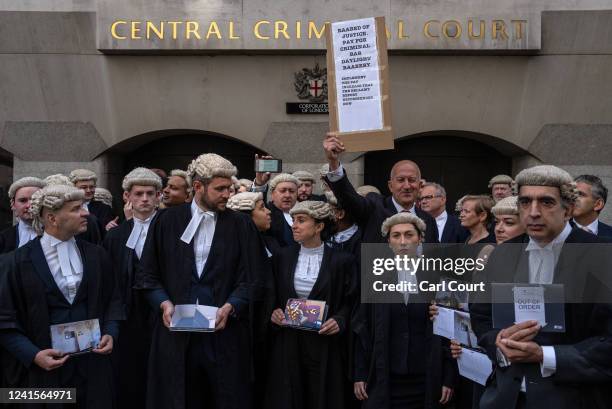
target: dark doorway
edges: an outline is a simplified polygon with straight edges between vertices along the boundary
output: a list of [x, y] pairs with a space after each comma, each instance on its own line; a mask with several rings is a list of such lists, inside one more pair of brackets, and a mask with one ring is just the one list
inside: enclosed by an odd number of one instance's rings
[[238, 169], [240, 178], [254, 178], [254, 155], [263, 153], [261, 150], [235, 139], [212, 133], [197, 133], [193, 132], [176, 134], [159, 138], [139, 146], [125, 156], [124, 174], [135, 167], [140, 166], [163, 169], [168, 172], [173, 169], [186, 169], [189, 163], [197, 156], [203, 153], [216, 153], [230, 160]]
[[400, 160], [407, 159], [415, 161], [421, 169], [422, 177], [428, 181], [439, 183], [447, 190], [447, 209], [453, 211], [457, 200], [466, 194], [474, 194], [489, 193], [487, 186], [491, 177], [501, 173], [511, 175], [512, 165], [512, 159], [486, 144], [475, 140], [463, 137], [443, 135], [427, 135], [396, 140], [394, 150], [370, 152], [365, 155], [365, 184], [370, 184], [379, 188], [384, 194], [388, 194], [387, 183], [390, 171], [394, 163]]

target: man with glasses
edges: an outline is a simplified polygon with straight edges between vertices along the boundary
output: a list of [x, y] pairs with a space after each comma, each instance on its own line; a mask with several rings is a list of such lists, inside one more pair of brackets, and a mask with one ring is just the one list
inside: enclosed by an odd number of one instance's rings
[[601, 238], [612, 239], [612, 226], [605, 224], [599, 220], [599, 216], [606, 203], [608, 194], [608, 190], [599, 177], [592, 175], [580, 175], [575, 180], [578, 192], [578, 196], [574, 210], [572, 222], [575, 226], [580, 228]]
[[420, 208], [434, 218], [436, 222], [438, 230], [438, 238], [440, 243], [464, 243], [470, 233], [461, 226], [459, 219], [455, 215], [447, 213], [446, 206], [446, 192], [443, 186], [436, 183], [428, 182], [423, 185], [420, 194]]

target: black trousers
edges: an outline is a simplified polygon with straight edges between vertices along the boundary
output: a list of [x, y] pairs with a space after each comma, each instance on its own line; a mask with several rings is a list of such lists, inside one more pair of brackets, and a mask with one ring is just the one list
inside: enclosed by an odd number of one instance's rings
[[390, 374], [390, 388], [389, 405], [390, 409], [423, 409], [425, 406], [426, 384], [425, 375], [404, 375]]
[[249, 378], [237, 372], [233, 374], [222, 354], [217, 349], [218, 344], [215, 333], [191, 333], [186, 358], [186, 409], [250, 409], [252, 404], [251, 386], [243, 380]]
[[323, 337], [316, 332], [295, 330], [296, 332], [300, 352], [299, 359], [299, 368], [295, 369], [299, 371], [302, 388], [302, 395], [303, 403], [294, 407], [310, 408], [319, 407], [319, 402], [325, 398], [321, 389], [321, 354]]

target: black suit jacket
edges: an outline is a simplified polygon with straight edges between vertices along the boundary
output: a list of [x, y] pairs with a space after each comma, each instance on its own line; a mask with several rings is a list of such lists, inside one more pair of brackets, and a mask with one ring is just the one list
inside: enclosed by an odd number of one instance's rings
[[3, 230], [0, 233], [0, 254], [7, 253], [16, 249], [19, 241], [18, 234], [18, 226], [16, 225]]
[[[381, 232], [381, 226], [385, 219], [398, 213], [392, 201], [392, 196], [384, 197], [376, 193], [369, 193], [365, 198], [357, 193], [345, 174], [339, 181], [333, 182], [326, 180], [339, 202], [357, 222], [362, 229], [364, 235], [362, 239], [364, 243], [377, 243], [386, 242]], [[425, 242], [430, 243], [438, 243], [438, 233], [436, 221], [427, 213], [417, 208], [416, 208], [416, 215], [426, 223]]]
[[88, 211], [95, 216], [96, 216], [98, 224], [102, 237], [104, 237], [106, 230], [106, 225], [115, 218], [111, 207], [99, 201], [91, 200], [88, 205]]
[[[535, 409], [543, 407], [560, 408], [599, 408], [610, 407], [606, 396], [612, 376], [612, 305], [602, 303], [590, 303], [590, 299], [612, 300], [606, 292], [610, 285], [609, 272], [610, 265], [608, 251], [596, 236], [575, 228], [565, 241], [555, 269], [554, 283], [564, 284], [566, 300], [577, 301], [581, 294], [588, 294], [589, 298], [580, 303], [565, 303], [566, 332], [562, 333], [540, 332], [534, 340], [540, 346], [554, 346], [556, 358], [556, 372], [550, 377], [542, 378], [539, 364], [514, 364], [505, 368], [496, 368], [493, 380], [489, 382], [480, 403], [480, 409], [515, 409], [520, 390], [522, 379], [526, 379], [527, 393], [527, 409]], [[529, 240], [526, 234], [499, 245], [491, 256], [484, 272], [488, 282], [529, 282], [528, 253], [524, 250]], [[496, 350], [495, 341], [499, 330], [492, 327], [492, 307], [486, 294], [476, 303], [470, 304], [471, 320], [480, 345], [485, 348], [492, 361], [496, 362]]]
[[458, 218], [454, 215], [447, 212], [448, 217], [442, 233], [441, 243], [464, 243], [469, 235], [469, 231], [462, 227], [460, 222]]
[[600, 221], [598, 223], [598, 232], [597, 236], [601, 238], [605, 238], [609, 240], [612, 240], [612, 226], [611, 226]]

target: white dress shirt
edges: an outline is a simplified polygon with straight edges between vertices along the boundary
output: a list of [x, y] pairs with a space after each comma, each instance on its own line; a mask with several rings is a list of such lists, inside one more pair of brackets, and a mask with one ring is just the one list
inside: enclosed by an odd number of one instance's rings
[[443, 230], [448, 219], [448, 215], [446, 210], [444, 210], [440, 215], [435, 218], [438, 230], [438, 238], [441, 243], [442, 240]]
[[67, 300], [72, 304], [82, 280], [83, 272], [83, 264], [74, 237], [66, 241], [62, 241], [50, 235], [45, 232], [41, 238], [40, 242], [49, 268], [54, 279], [58, 287]]
[[83, 201], [82, 206], [82, 208], [89, 212], [89, 207], [88, 209], [89, 201]]
[[205, 211], [196, 204], [196, 199], [191, 202], [191, 211], [192, 217], [181, 237], [182, 241], [188, 244], [194, 239], [193, 247], [196, 265], [196, 270], [199, 278], [201, 276], [211, 248], [215, 230], [217, 217], [215, 212], [209, 211]]
[[340, 180], [344, 175], [344, 171], [341, 163], [337, 169], [332, 171], [331, 170], [326, 174], [327, 178], [332, 182], [336, 182]]
[[293, 225], [293, 219], [289, 212], [283, 212], [283, 215], [287, 223], [291, 226]]
[[[561, 252], [562, 246], [571, 232], [571, 226], [567, 222], [562, 232], [549, 243], [545, 246], [541, 246], [531, 238], [525, 250], [529, 253], [529, 284], [551, 284], [554, 280], [554, 271]], [[540, 364], [541, 373], [542, 377], [551, 377], [556, 371], [556, 354], [553, 346], [542, 346], [543, 360]], [[521, 386], [521, 391], [526, 392], [525, 378], [523, 378]]]
[[403, 269], [401, 268], [397, 269], [398, 280], [398, 284], [405, 282], [407, 286], [410, 284], [412, 284], [404, 290], [400, 291], [403, 294], [404, 302], [407, 306], [409, 298], [409, 295], [418, 293], [418, 284], [417, 280], [416, 273], [413, 273], [412, 267], [411, 269], [409, 265], [407, 269]]
[[323, 258], [324, 246], [322, 243], [319, 247], [313, 248], [306, 248], [301, 245], [294, 277], [294, 287], [297, 294], [300, 298], [307, 298], [309, 295], [318, 277]]
[[586, 226], [579, 224], [574, 218], [574, 222], [576, 225], [578, 227], [595, 235], [599, 234], [598, 233], [598, 228], [599, 220], [597, 217], [593, 222]]
[[408, 212], [409, 212], [416, 215], [416, 208], [414, 204], [412, 206], [410, 209], [407, 209], [403, 207], [396, 201], [394, 197], [392, 197], [392, 202], [394, 206], [396, 209], [397, 213]]
[[35, 231], [31, 225], [26, 223], [20, 219], [17, 226], [19, 242], [18, 244], [18, 248], [21, 247], [37, 237], [37, 235]]
[[139, 260], [141, 258], [143, 249], [151, 222], [156, 213], [157, 212], [153, 212], [153, 214], [148, 218], [144, 220], [141, 220], [134, 216], [133, 218], [134, 224], [132, 230], [128, 239], [126, 243], [126, 247], [134, 250]]

